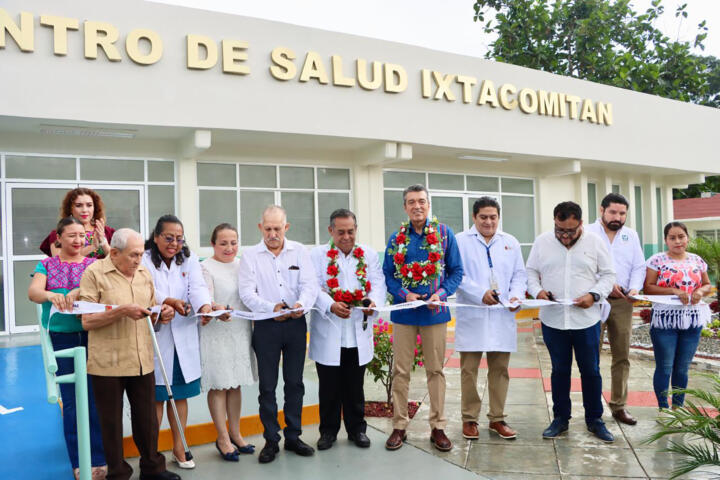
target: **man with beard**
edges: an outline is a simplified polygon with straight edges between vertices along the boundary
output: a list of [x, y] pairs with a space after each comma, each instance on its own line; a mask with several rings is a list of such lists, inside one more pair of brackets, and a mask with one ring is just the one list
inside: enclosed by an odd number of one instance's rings
[[604, 197], [601, 203], [600, 216], [595, 223], [588, 226], [588, 231], [594, 233], [604, 240], [607, 247], [611, 254], [616, 274], [616, 281], [608, 299], [611, 308], [607, 321], [603, 324], [600, 339], [600, 349], [606, 329], [608, 334], [612, 357], [611, 372], [611, 399], [609, 403], [613, 417], [623, 423], [634, 426], [637, 422], [626, 409], [627, 393], [627, 385], [630, 365], [629, 358], [630, 339], [632, 330], [632, 295], [636, 295], [643, 285], [646, 270], [644, 256], [637, 233], [624, 225], [626, 220], [629, 203], [622, 195], [611, 193]]

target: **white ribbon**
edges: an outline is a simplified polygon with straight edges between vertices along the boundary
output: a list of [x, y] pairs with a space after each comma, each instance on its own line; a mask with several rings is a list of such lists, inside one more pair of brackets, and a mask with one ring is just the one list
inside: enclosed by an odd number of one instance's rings
[[[656, 304], [668, 305], [681, 306], [689, 306], [684, 304], [683, 304], [679, 297], [675, 295], [636, 295], [629, 297], [634, 300], [649, 302]], [[706, 304], [702, 300], [697, 304]]]

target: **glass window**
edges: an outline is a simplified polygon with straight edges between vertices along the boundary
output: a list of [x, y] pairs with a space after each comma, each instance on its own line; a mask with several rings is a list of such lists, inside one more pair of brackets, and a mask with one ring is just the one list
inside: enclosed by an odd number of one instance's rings
[[200, 238], [201, 247], [210, 246], [210, 237], [214, 228], [219, 224], [224, 222], [235, 223], [237, 220], [237, 197], [235, 191], [212, 190], [199, 190], [199, 197]]
[[348, 169], [332, 168], [317, 168], [317, 180], [319, 189], [329, 189], [350, 190], [350, 173]]
[[463, 175], [435, 174], [430, 173], [429, 176], [429, 188], [440, 190], [456, 190], [461, 191], [465, 190]]
[[276, 173], [276, 166], [239, 165], [240, 173], [240, 187], [265, 188], [276, 188], [277, 184]]
[[6, 156], [6, 178], [13, 178], [38, 179], [71, 180], [76, 180], [76, 158], [50, 157], [14, 156], [9, 156]]
[[528, 179], [506, 178], [502, 178], [502, 192], [507, 193], [534, 194], [533, 181]]
[[644, 245], [643, 238], [643, 228], [642, 205], [642, 190], [641, 186], [634, 186], [635, 208], [635, 229], [638, 234], [641, 245]]
[[[57, 225], [59, 208], [62, 200], [67, 192], [66, 188], [12, 188], [12, 213], [13, 255], [38, 255], [43, 253], [39, 250], [40, 244]], [[24, 289], [27, 294], [27, 284]]]
[[587, 214], [588, 222], [591, 223], [596, 222], [598, 210], [597, 205], [597, 189], [595, 183], [587, 183], [588, 203], [588, 210]]
[[384, 193], [384, 206], [385, 228], [385, 238], [389, 239], [390, 235], [399, 229], [401, 223], [408, 220], [407, 215], [403, 207], [402, 192], [398, 191], [386, 190]]
[[80, 158], [80, 171], [81, 179], [86, 180], [117, 181], [144, 181], [144, 161], [134, 160], [100, 159], [90, 158]]
[[420, 184], [425, 186], [425, 174], [420, 172], [403, 172], [385, 171], [383, 174], [384, 188], [401, 188], [403, 189], [411, 185]]
[[532, 246], [533, 245], [521, 245], [521, 249], [524, 261], [525, 262], [527, 262]]
[[275, 197], [274, 192], [240, 191], [240, 202], [241, 214], [240, 223], [241, 245], [246, 246], [257, 244], [261, 239], [261, 234], [257, 226], [260, 221], [262, 212], [267, 206], [275, 203]]
[[153, 228], [160, 217], [166, 214], [175, 214], [174, 186], [166, 185], [148, 185], [148, 222], [150, 226], [149, 231]]
[[467, 189], [470, 191], [491, 192], [495, 192], [499, 191], [499, 178], [495, 177], [475, 176], [467, 175]]
[[200, 186], [225, 187], [235, 187], [236, 183], [235, 164], [203, 163], [197, 163], [197, 185]]
[[432, 215], [436, 217], [441, 223], [445, 223], [447, 225], [456, 233], [463, 231], [463, 197], [448, 197], [433, 195], [431, 201]]
[[282, 192], [281, 197], [281, 203], [287, 212], [288, 221], [291, 225], [288, 235], [290, 239], [297, 241], [304, 244], [315, 244], [315, 222], [314, 193], [308, 192]]
[[302, 188], [310, 189], [314, 188], [314, 175], [313, 168], [303, 167], [280, 167], [280, 188], [295, 188], [297, 189]]
[[147, 180], [151, 182], [174, 182], [174, 162], [170, 161], [147, 161], [147, 173], [148, 177]]
[[323, 239], [327, 238], [327, 227], [329, 223], [330, 214], [337, 209], [344, 208], [349, 209], [349, 193], [332, 193], [318, 192], [318, 223], [320, 235], [320, 242], [323, 242]]
[[105, 206], [105, 212], [107, 219], [107, 225], [115, 229], [124, 228], [131, 228], [136, 231], [140, 232], [140, 192], [136, 190], [120, 190], [96, 189], [95, 191], [100, 195]]
[[4, 306], [5, 308], [4, 297], [4, 285], [3, 266], [4, 262], [0, 260], [0, 332], [7, 331], [9, 327], [6, 323], [5, 318], [5, 311]]
[[619, 194], [620, 194], [620, 185], [614, 184], [611, 187], [611, 189], [612, 193]]
[[501, 207], [502, 207], [501, 218], [503, 231], [507, 232], [515, 236], [520, 243], [531, 243], [534, 241], [535, 231], [534, 198], [503, 195]]
[[718, 231], [712, 230], [699, 230], [695, 232], [695, 237], [698, 238], [702, 238], [707, 241], [712, 242], [716, 240], [716, 232]]
[[15, 326], [32, 326], [37, 325], [37, 315], [36, 304], [28, 300], [28, 289], [31, 279], [30, 274], [34, 271], [39, 260], [30, 260], [26, 261], [17, 261], [13, 262], [14, 272], [13, 271], [14, 285], [14, 304], [15, 306], [14, 319]]

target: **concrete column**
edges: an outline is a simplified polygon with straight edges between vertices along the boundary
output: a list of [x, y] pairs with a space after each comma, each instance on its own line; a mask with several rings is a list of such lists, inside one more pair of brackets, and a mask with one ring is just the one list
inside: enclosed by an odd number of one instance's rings
[[199, 202], [197, 184], [197, 176], [196, 159], [192, 158], [184, 158], [177, 161], [177, 173], [176, 188], [180, 195], [178, 195], [177, 209], [178, 217], [182, 220], [184, 227], [184, 234], [190, 245], [197, 249], [200, 245], [199, 220]]

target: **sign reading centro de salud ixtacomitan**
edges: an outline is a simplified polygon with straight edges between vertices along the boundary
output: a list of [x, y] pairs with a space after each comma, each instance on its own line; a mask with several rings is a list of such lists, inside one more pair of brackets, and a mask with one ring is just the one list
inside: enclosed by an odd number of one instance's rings
[[[507, 82], [496, 86], [493, 81], [486, 79], [480, 81], [474, 76], [420, 69], [420, 90], [423, 98], [451, 102], [461, 101], [466, 104], [513, 110], [517, 108], [524, 113], [570, 119], [609, 127], [613, 123], [612, 104], [565, 93], [518, 87]], [[332, 55], [328, 60], [315, 51], [304, 52], [304, 59], [290, 48], [279, 46], [270, 51], [269, 74], [278, 81], [316, 82], [323, 85], [370, 90], [382, 89], [386, 93], [399, 94], [408, 89], [408, 72], [402, 65], [358, 58], [346, 63], [340, 55]], [[119, 41], [120, 31], [109, 22], [84, 21], [82, 26], [84, 43], [84, 58], [97, 59], [100, 50], [111, 61], [122, 62], [121, 49], [136, 64], [147, 66], [157, 63], [163, 57], [163, 40], [157, 32], [147, 29], [134, 29], [127, 34], [124, 42]], [[216, 40], [205, 35], [187, 34], [186, 39], [186, 67], [195, 70], [210, 70], [220, 65], [225, 74], [251, 75], [248, 63], [250, 48], [248, 42], [232, 39]], [[5, 10], [0, 7], [0, 49], [5, 49], [8, 35], [21, 51], [30, 53], [35, 51], [35, 17], [32, 13], [20, 12], [16, 20]], [[80, 19], [48, 15], [39, 15], [39, 27], [52, 29], [54, 55], [67, 56], [69, 32], [80, 30]]]

